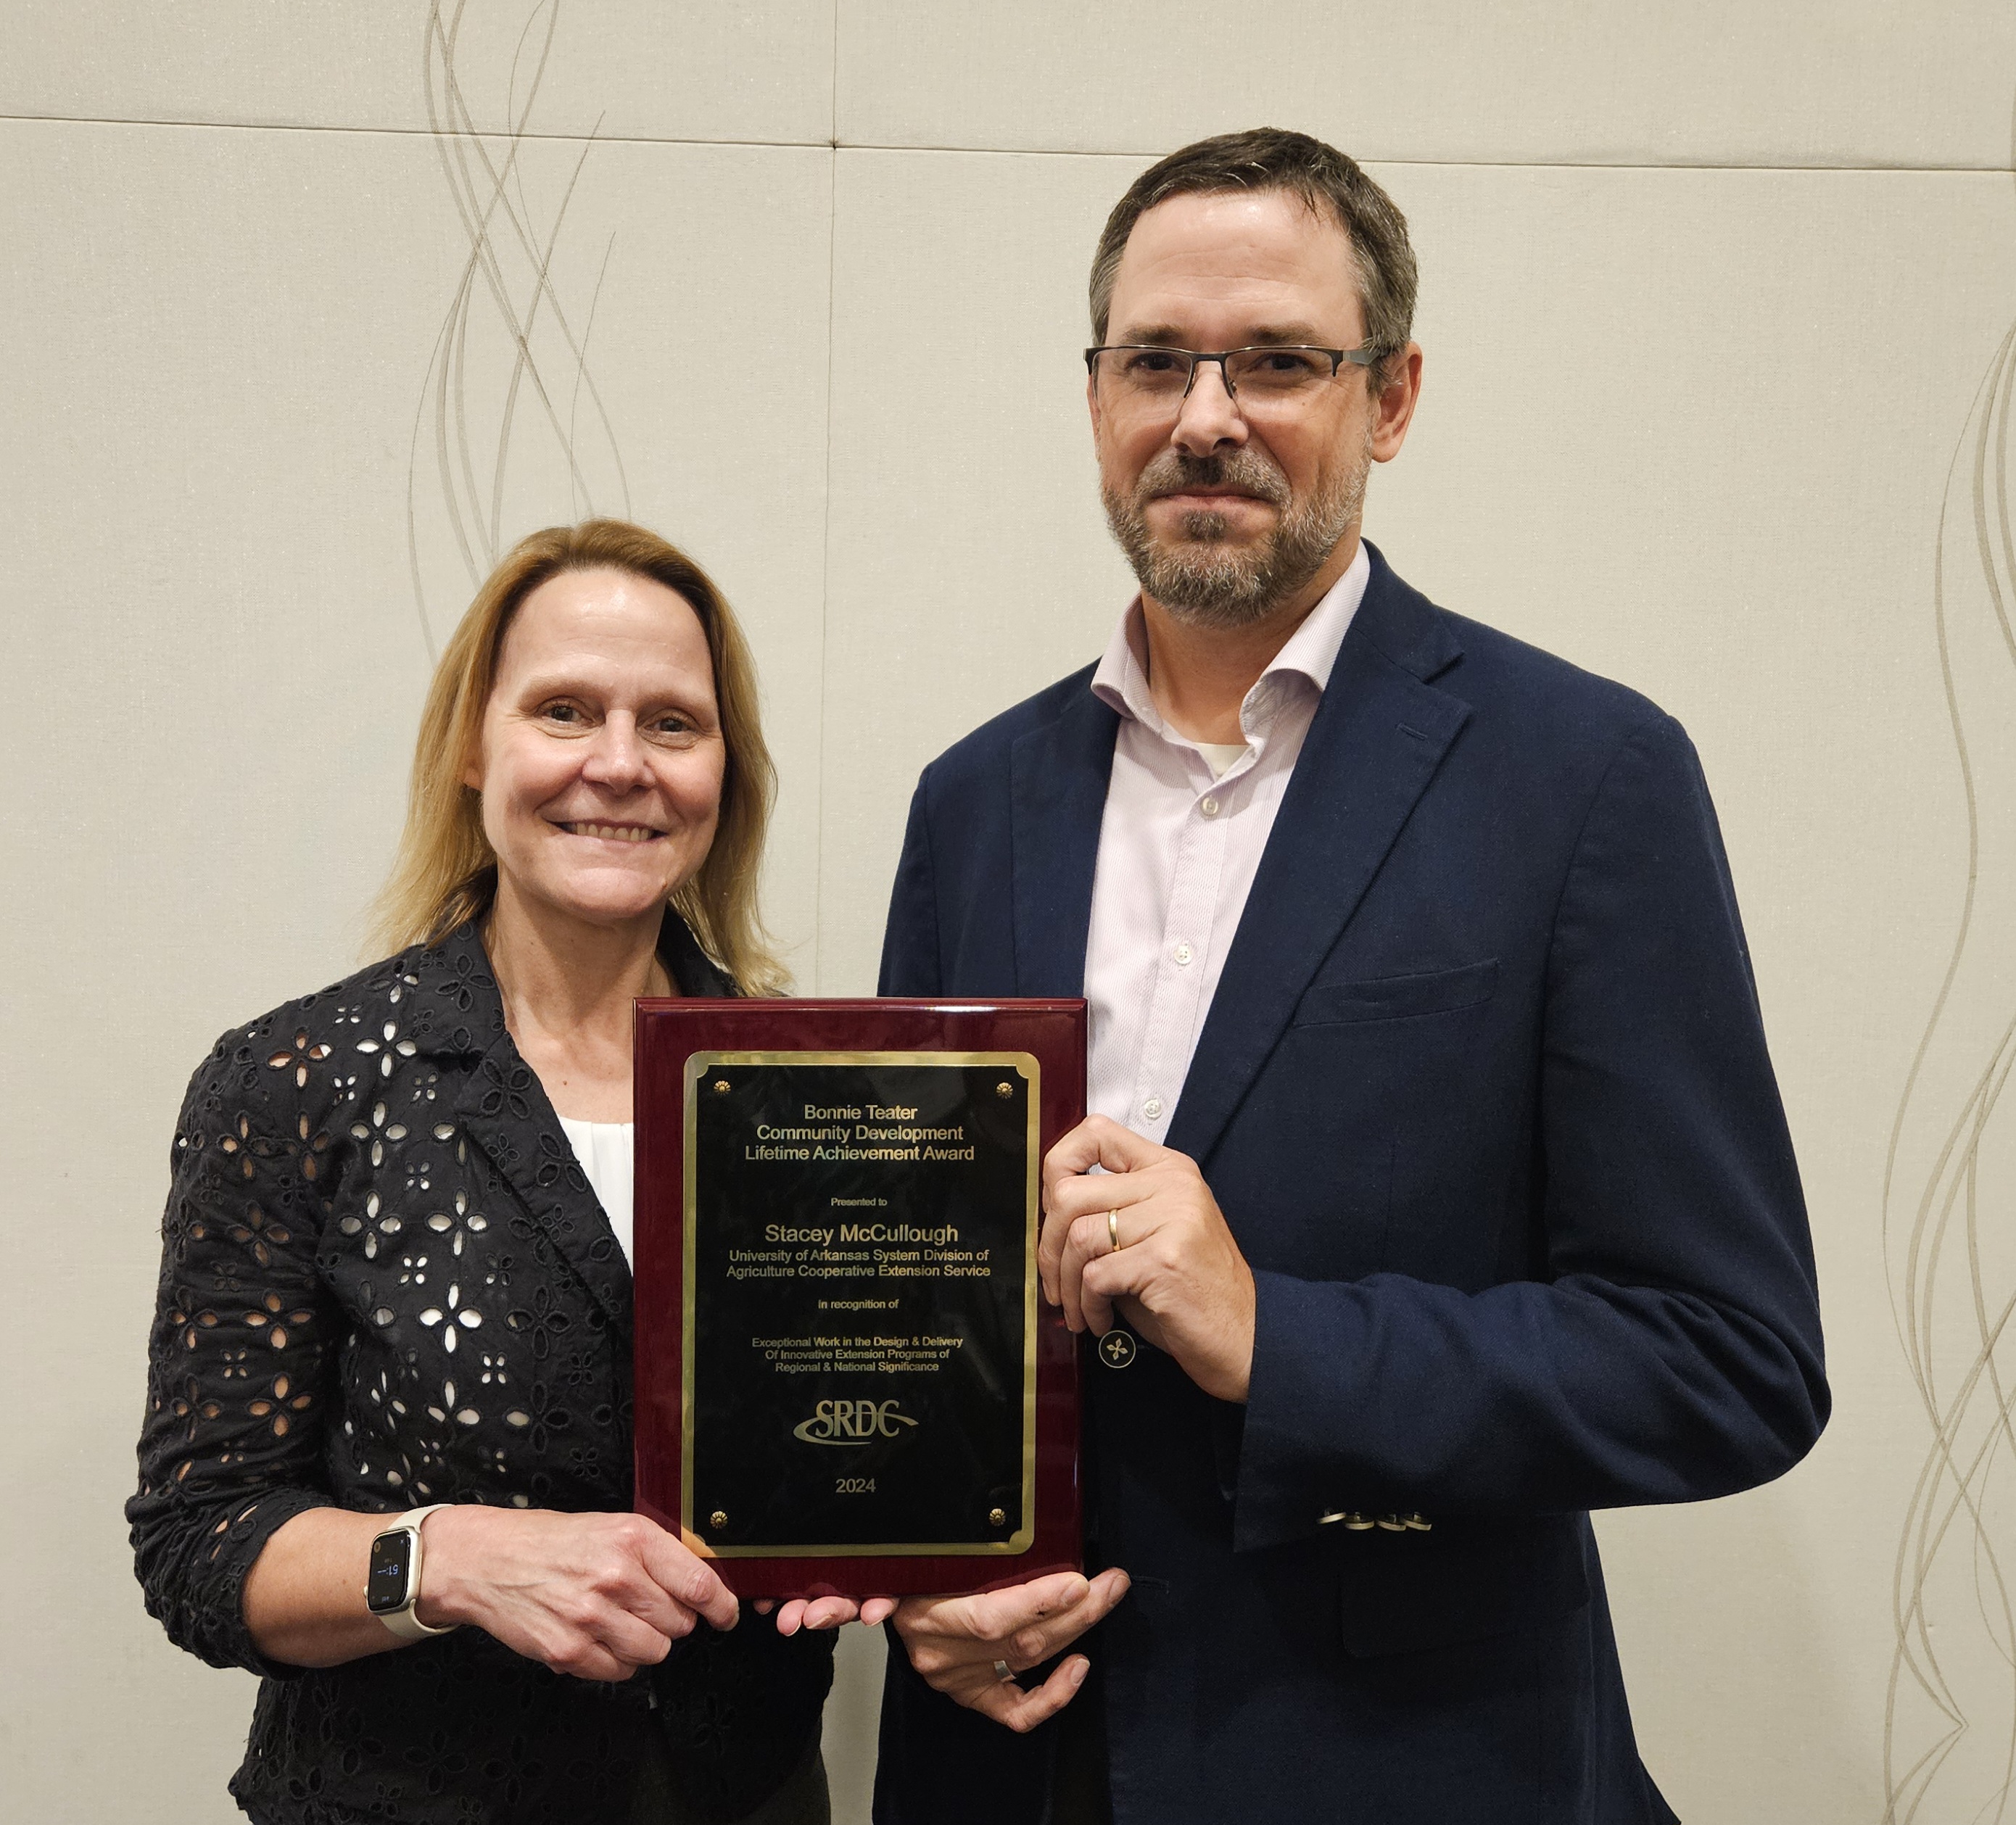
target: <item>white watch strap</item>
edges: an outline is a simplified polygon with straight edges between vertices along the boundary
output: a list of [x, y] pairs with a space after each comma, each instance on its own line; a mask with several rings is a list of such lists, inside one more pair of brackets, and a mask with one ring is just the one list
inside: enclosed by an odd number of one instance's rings
[[380, 1533], [405, 1532], [410, 1539], [406, 1602], [400, 1609], [387, 1612], [373, 1612], [390, 1632], [402, 1640], [416, 1641], [452, 1632], [459, 1624], [437, 1626], [427, 1625], [419, 1618], [415, 1610], [420, 1588], [424, 1552], [421, 1528], [426, 1517], [450, 1503], [435, 1503], [407, 1512], [394, 1518]]

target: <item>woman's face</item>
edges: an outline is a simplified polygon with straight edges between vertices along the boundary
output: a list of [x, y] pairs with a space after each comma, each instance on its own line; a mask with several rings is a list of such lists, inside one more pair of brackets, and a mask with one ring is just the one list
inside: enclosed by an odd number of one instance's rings
[[684, 598], [659, 582], [625, 571], [603, 568], [563, 573], [543, 583], [524, 599], [506, 632], [482, 722], [479, 756], [463, 778], [481, 794], [483, 826], [499, 861], [500, 892], [597, 925], [614, 926], [655, 916], [672, 891], [700, 868], [716, 832], [725, 759], [707, 639], [697, 614]]

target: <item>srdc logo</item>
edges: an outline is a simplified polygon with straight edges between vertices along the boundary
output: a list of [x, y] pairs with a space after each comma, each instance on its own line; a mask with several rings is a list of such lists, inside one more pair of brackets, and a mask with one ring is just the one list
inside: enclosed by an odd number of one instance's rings
[[898, 1427], [916, 1427], [917, 1420], [898, 1412], [899, 1401], [893, 1400], [823, 1400], [817, 1403], [813, 1416], [796, 1426], [793, 1436], [804, 1442], [831, 1445], [862, 1445], [877, 1437], [898, 1438]]

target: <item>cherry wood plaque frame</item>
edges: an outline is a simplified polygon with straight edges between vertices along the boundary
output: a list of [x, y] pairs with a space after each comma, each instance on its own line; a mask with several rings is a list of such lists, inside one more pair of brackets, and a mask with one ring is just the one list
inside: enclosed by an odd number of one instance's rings
[[965, 1593], [997, 1588], [1082, 1564], [1077, 1348], [1058, 1309], [1035, 1298], [1031, 1523], [1023, 1550], [1000, 1546], [937, 1553], [858, 1547], [805, 1556], [755, 1556], [751, 1548], [718, 1551], [684, 1519], [686, 1466], [686, 1210], [689, 1063], [703, 1055], [876, 1053], [1025, 1054], [1035, 1062], [1037, 1158], [1083, 1116], [1085, 1089], [1085, 1004], [1081, 1000], [925, 1001], [884, 999], [653, 999], [639, 1002], [635, 1025], [635, 1380], [636, 1509], [683, 1538], [739, 1596], [776, 1597]]

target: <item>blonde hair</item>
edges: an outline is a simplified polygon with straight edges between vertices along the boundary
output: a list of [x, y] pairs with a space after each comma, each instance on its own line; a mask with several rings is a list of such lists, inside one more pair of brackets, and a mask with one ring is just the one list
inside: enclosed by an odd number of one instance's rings
[[483, 829], [480, 795], [463, 778], [480, 747], [481, 729], [506, 633], [518, 607], [542, 583], [566, 572], [604, 567], [628, 572], [664, 584], [691, 606], [707, 636], [726, 754], [717, 833], [703, 864], [670, 898], [704, 949], [747, 994], [780, 994], [788, 981], [758, 911], [758, 878], [776, 785], [774, 768], [761, 732], [754, 663], [738, 623], [718, 590], [698, 564], [653, 533], [624, 520], [599, 519], [537, 531], [519, 542], [479, 589], [439, 661], [423, 711], [412, 768], [406, 821], [392, 872], [376, 904], [375, 937], [390, 950], [437, 942], [456, 927], [487, 912], [495, 895], [497, 859]]

